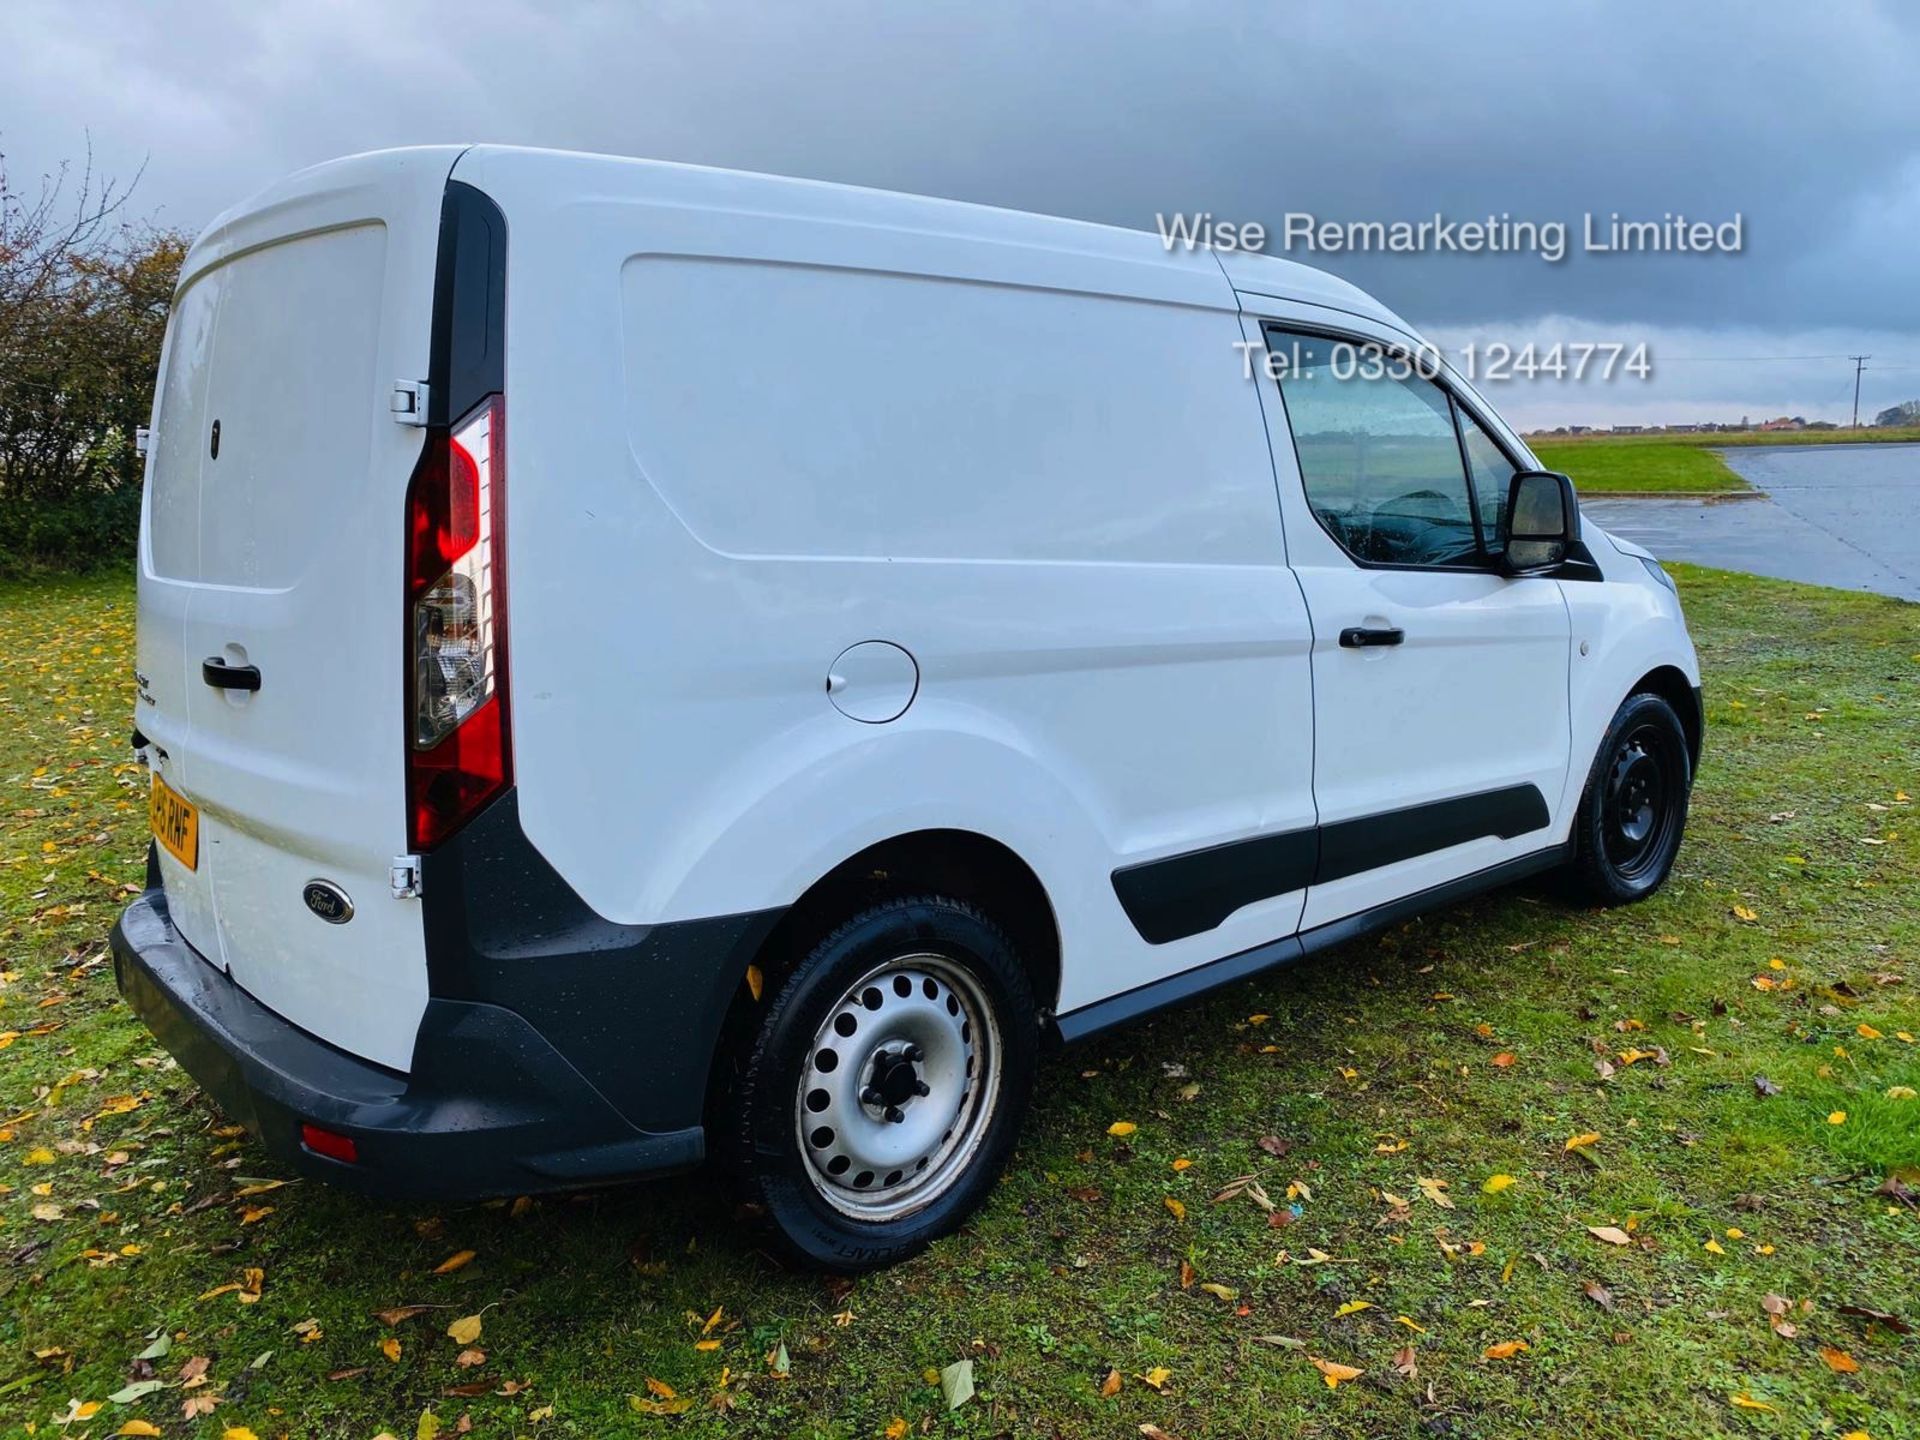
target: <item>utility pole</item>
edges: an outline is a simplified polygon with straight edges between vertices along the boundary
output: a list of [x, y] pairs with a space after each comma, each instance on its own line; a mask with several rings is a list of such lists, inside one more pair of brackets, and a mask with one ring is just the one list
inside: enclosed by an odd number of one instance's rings
[[1852, 359], [1856, 365], [1855, 385], [1853, 407], [1853, 419], [1852, 428], [1859, 429], [1859, 400], [1861, 373], [1864, 368], [1864, 362], [1872, 357], [1868, 355], [1851, 355], [1847, 358]]

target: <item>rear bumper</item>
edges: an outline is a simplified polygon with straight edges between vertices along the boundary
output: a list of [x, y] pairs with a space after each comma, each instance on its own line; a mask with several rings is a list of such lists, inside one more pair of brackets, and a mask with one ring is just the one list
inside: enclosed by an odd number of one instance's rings
[[[170, 922], [164, 892], [155, 886], [130, 905], [113, 929], [111, 943], [118, 985], [128, 1003], [192, 1077], [272, 1154], [304, 1174], [383, 1196], [420, 1198], [472, 1198], [565, 1188], [691, 1168], [704, 1158], [704, 1134], [699, 1124], [645, 1131], [631, 1123], [519, 1014], [495, 1004], [434, 998], [423, 1017], [411, 1074], [402, 1075], [339, 1051], [272, 1013], [189, 946]], [[303, 1121], [354, 1139], [359, 1160], [349, 1164], [313, 1152], [300, 1140]]]

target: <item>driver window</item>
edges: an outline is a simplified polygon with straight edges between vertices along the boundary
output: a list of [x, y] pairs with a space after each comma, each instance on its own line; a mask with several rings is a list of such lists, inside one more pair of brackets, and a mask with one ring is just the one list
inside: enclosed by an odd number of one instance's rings
[[1329, 337], [1267, 331], [1268, 350], [1282, 365], [1279, 382], [1309, 505], [1325, 529], [1355, 559], [1374, 564], [1429, 566], [1480, 564], [1483, 552], [1449, 397], [1439, 387], [1413, 373], [1400, 379], [1392, 358]]

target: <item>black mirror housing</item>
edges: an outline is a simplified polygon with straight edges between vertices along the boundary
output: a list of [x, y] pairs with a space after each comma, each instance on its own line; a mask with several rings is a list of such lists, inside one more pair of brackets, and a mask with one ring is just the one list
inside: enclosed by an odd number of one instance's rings
[[1570, 477], [1558, 472], [1534, 470], [1518, 472], [1512, 477], [1505, 512], [1506, 547], [1502, 559], [1509, 575], [1537, 575], [1551, 572], [1564, 563], [1579, 534], [1578, 503]]

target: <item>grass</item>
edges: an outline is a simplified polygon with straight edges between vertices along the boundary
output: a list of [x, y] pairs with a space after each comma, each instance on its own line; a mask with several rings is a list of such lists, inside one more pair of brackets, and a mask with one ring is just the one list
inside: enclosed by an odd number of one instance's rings
[[[1878, 1186], [1919, 1156], [1920, 1046], [1920, 850], [1920, 629], [1912, 606], [1676, 566], [1706, 667], [1711, 731], [1687, 845], [1668, 889], [1639, 908], [1593, 912], [1523, 888], [1443, 912], [1050, 1060], [1008, 1178], [975, 1224], [911, 1264], [846, 1285], [780, 1270], [753, 1249], [706, 1177], [512, 1205], [392, 1209], [306, 1182], [262, 1191], [274, 1166], [205, 1101], [117, 1002], [101, 941], [145, 847], [142, 776], [126, 763], [132, 595], [124, 578], [0, 588], [0, 780], [5, 787], [0, 1080], [0, 1432], [103, 1436], [136, 1419], [167, 1437], [449, 1435], [465, 1420], [482, 1436], [880, 1436], [889, 1429], [947, 1436], [1266, 1436], [1920, 1435], [1920, 1340], [1842, 1306], [1919, 1318], [1920, 1213]], [[949, 1414], [929, 1374], [966, 1358], [979, 1394]], [[1210, 1199], [1250, 1173], [1289, 1223], [1277, 1227], [1250, 1195]], [[482, 1327], [465, 1368], [449, 1325], [473, 1315]], [[166, 1386], [122, 1404], [107, 1398], [150, 1374]], [[1314, 1358], [1361, 1372], [1330, 1389]], [[371, 1312], [414, 1303], [435, 1307], [403, 1320]]]
[[1570, 474], [1582, 494], [1709, 493], [1748, 491], [1751, 487], [1716, 453], [1693, 445], [1637, 443], [1630, 437], [1614, 440], [1535, 440], [1528, 443], [1543, 466]]
[[[1757, 446], [1904, 443], [1920, 443], [1920, 426], [1839, 428], [1833, 430], [1769, 431], [1754, 430], [1616, 435], [1609, 434], [1576, 437], [1540, 435], [1540, 441], [1551, 445], [1582, 446], [1591, 444], [1652, 446], [1671, 445], [1712, 448]], [[1529, 444], [1533, 444], [1535, 437], [1528, 436]]]

